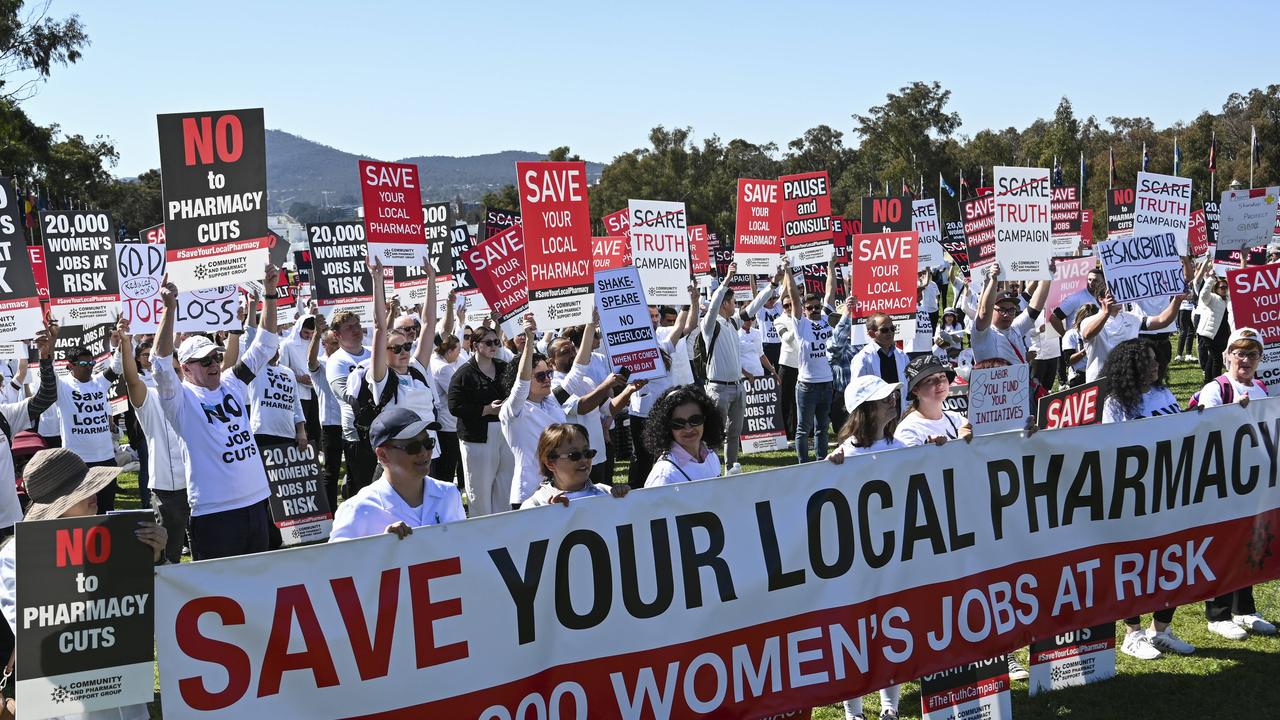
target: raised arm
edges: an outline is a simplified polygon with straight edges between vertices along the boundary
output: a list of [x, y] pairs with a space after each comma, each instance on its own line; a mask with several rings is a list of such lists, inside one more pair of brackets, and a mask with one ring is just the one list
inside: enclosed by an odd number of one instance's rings
[[276, 304], [278, 299], [277, 287], [279, 278], [279, 269], [275, 266], [269, 264], [266, 268], [263, 281], [264, 295], [263, 309], [257, 326], [267, 332], [274, 334], [278, 333]]
[[324, 317], [320, 314], [315, 314], [315, 322], [314, 331], [308, 345], [306, 364], [306, 371], [310, 372], [319, 368], [318, 359], [318, 350], [321, 343], [321, 338], [326, 329]]
[[591, 320], [585, 325], [580, 343], [575, 358], [575, 364], [584, 367], [591, 365], [592, 355], [592, 346], [599, 320], [598, 309], [593, 309]]
[[697, 326], [699, 313], [698, 292], [696, 281], [691, 281], [687, 288], [689, 295], [689, 306], [681, 310], [673, 327], [669, 340], [673, 345], [694, 331]]
[[[415, 357], [423, 368], [429, 367], [430, 358], [435, 345], [437, 314], [437, 304], [436, 271], [428, 258], [423, 260], [423, 270], [427, 278], [427, 296], [420, 313], [421, 330], [419, 336]], [[446, 317], [452, 317], [452, 306], [446, 309]]]
[[997, 292], [997, 278], [1000, 273], [1000, 264], [996, 262], [989, 266], [976, 310], [973, 326], [975, 332], [984, 331], [991, 325], [994, 309], [994, 303]]
[[727, 280], [736, 273], [736, 263], [731, 263], [725, 276], [713, 294], [708, 306], [707, 316], [701, 319], [700, 330], [704, 337], [704, 341], [709, 343], [719, 315], [719, 308], [730, 291]]
[[1090, 340], [1100, 332], [1116, 307], [1111, 295], [1108, 291], [1098, 299], [1099, 310], [1093, 315], [1083, 320], [1080, 326], [1080, 336], [1083, 343]]
[[[1052, 282], [1048, 280], [1038, 280], [1028, 303], [1028, 308], [1038, 313], [1043, 311], [1052, 286]], [[1053, 263], [1051, 260], [1051, 268]]]
[[377, 256], [369, 266], [372, 283], [374, 329], [372, 355], [372, 375], [374, 382], [380, 382], [385, 378], [388, 366], [386, 345], [388, 337], [387, 326], [389, 320], [386, 315], [385, 280], [381, 258]]
[[[134, 352], [121, 352], [122, 369], [129, 401], [134, 408], [142, 407], [146, 399], [148, 388], [139, 375]], [[129, 330], [128, 321], [122, 317], [120, 321], [120, 327], [117, 331], [121, 341], [121, 347], [132, 347], [132, 336]]]
[[46, 316], [43, 330], [38, 332], [33, 342], [39, 353], [40, 384], [35, 395], [28, 400], [27, 410], [29, 419], [33, 424], [37, 423], [40, 416], [57, 401], [58, 388], [53, 363], [53, 350], [58, 333], [58, 325]]
[[788, 267], [785, 257], [780, 261], [778, 270], [775, 273], [774, 277], [769, 286], [763, 289], [754, 297], [745, 310], [749, 317], [755, 318], [764, 305], [778, 290], [778, 285], [782, 278], [784, 265]]
[[803, 302], [791, 268], [784, 262], [779, 269], [783, 271], [782, 290], [783, 294], [789, 299], [790, 307], [783, 312], [793, 318], [801, 316]]
[[836, 272], [836, 260], [834, 254], [829, 261], [827, 268], [827, 279], [823, 302], [823, 308], [830, 308], [834, 307], [836, 292], [837, 279]]
[[447, 298], [446, 310], [442, 325], [441, 332], [442, 338], [446, 338], [450, 336], [454, 335], [454, 330], [459, 319], [459, 311], [455, 309], [458, 297], [456, 289], [450, 291]]

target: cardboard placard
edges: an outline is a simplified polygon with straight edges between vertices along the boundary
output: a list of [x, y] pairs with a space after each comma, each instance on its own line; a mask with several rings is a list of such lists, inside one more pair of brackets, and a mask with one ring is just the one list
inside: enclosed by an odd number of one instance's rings
[[115, 252], [115, 223], [107, 213], [94, 211], [41, 212], [39, 220], [43, 241], [45, 269], [49, 286], [49, 308], [53, 318], [63, 325], [90, 325], [103, 322], [114, 322], [118, 312], [119, 294]]
[[1087, 287], [1089, 271], [1096, 267], [1098, 261], [1093, 257], [1061, 259], [1056, 261], [1056, 267], [1049, 295], [1044, 306], [1045, 313], [1050, 313], [1068, 297], [1078, 291]]
[[782, 241], [790, 264], [793, 268], [816, 264], [826, 264], [832, 256], [833, 250], [831, 218], [832, 214], [827, 170], [779, 177], [782, 230]]
[[980, 270], [996, 261], [994, 218], [995, 199], [993, 195], [983, 195], [960, 203], [970, 276], [976, 279], [980, 277]]
[[149, 511], [17, 523], [15, 541], [19, 548], [14, 571], [23, 578], [17, 587], [16, 696], [24, 717], [36, 718], [73, 715], [152, 701], [154, 690], [154, 573], [152, 549], [134, 536], [139, 521], [153, 517]]
[[163, 214], [169, 280], [185, 291], [258, 280], [270, 258], [266, 208], [267, 190], [264, 116], [261, 108], [157, 115], [163, 195]]
[[1068, 235], [1079, 236], [1081, 225], [1081, 204], [1078, 186], [1060, 186], [1051, 189], [1051, 219], [1052, 223], [1051, 234], [1056, 235]]
[[1216, 200], [1206, 200], [1202, 205], [1205, 221], [1205, 227], [1208, 243], [1216, 247], [1218, 234], [1220, 223], [1220, 202]]
[[921, 270], [937, 268], [943, 263], [943, 249], [941, 243], [941, 229], [936, 201], [932, 198], [912, 201], [912, 230], [916, 231], [919, 239], [917, 248], [919, 268]]
[[968, 418], [976, 435], [1023, 429], [1027, 423], [1029, 404], [1029, 365], [1023, 363], [1015, 365], [980, 369], [975, 367], [971, 372], [969, 380], [969, 401]]
[[710, 254], [708, 229], [706, 225], [696, 225], [689, 228], [689, 237], [691, 257], [691, 273], [700, 287], [709, 288], [714, 277]]
[[1115, 628], [1113, 622], [1100, 625], [1062, 633], [1033, 642], [1030, 647], [1029, 695], [1033, 696], [1048, 691], [1091, 684], [1113, 678], [1116, 672]]
[[1093, 246], [1093, 228], [1094, 224], [1093, 209], [1085, 207], [1081, 211], [1081, 230], [1080, 234], [1082, 247], [1087, 250], [1091, 250]]
[[606, 233], [610, 236], [625, 236], [629, 234], [630, 226], [630, 219], [629, 208], [624, 208], [606, 215], [601, 219]]
[[498, 320], [507, 336], [513, 337], [520, 332], [518, 319], [529, 311], [527, 278], [524, 267], [525, 253], [522, 224], [515, 224], [493, 237], [478, 244], [464, 253], [463, 259], [477, 287], [483, 295], [491, 309], [498, 314]]
[[166, 245], [165, 225], [163, 223], [144, 229], [139, 234], [139, 241], [144, 243]]
[[745, 454], [785, 450], [787, 446], [786, 434], [777, 411], [780, 403], [780, 387], [776, 379], [769, 374], [749, 380], [744, 380], [742, 386], [745, 396], [744, 419], [741, 437], [741, 451]]
[[912, 199], [908, 197], [896, 196], [892, 197], [863, 197], [861, 203], [861, 216], [862, 232], [868, 234], [877, 234], [893, 232], [905, 232], [913, 229]]
[[770, 274], [775, 273], [781, 252], [782, 219], [780, 199], [780, 186], [777, 181], [739, 178], [737, 185], [737, 206], [733, 255], [740, 271], [750, 274]]
[[925, 675], [921, 680], [922, 720], [969, 720], [976, 717], [985, 720], [1012, 720], [1012, 709], [1006, 656], [1001, 655], [994, 658], [970, 663], [936, 673]]
[[1098, 244], [1095, 250], [1102, 263], [1108, 288], [1117, 303], [1127, 303], [1153, 298], [1166, 298], [1186, 291], [1185, 274], [1175, 236], [1171, 231], [1153, 235], [1141, 235], [1135, 231], [1133, 235], [1109, 239]]
[[364, 223], [357, 221], [342, 221], [306, 225], [310, 247], [312, 296], [319, 312], [327, 318], [339, 310], [349, 310], [357, 313], [362, 323], [372, 320], [372, 290], [367, 262], [368, 252]]
[[176, 306], [176, 312], [174, 328], [176, 332], [201, 332], [210, 333], [222, 330], [239, 329], [241, 324], [237, 317], [242, 301], [239, 287], [234, 285], [223, 286], [179, 293]]
[[420, 265], [427, 253], [427, 241], [423, 219], [422, 188], [419, 183], [419, 168], [412, 164], [359, 160], [359, 177], [364, 213], [363, 223], [367, 242], [367, 254], [370, 259], [380, 259], [385, 267]]
[[625, 367], [631, 372], [629, 379], [646, 380], [667, 375], [650, 320], [640, 276], [634, 267], [625, 267], [595, 273], [594, 290], [596, 307], [599, 313], [599, 325], [611, 368], [615, 371]]
[[1039, 399], [1037, 411], [1037, 427], [1043, 430], [1047, 430], [1096, 424], [1101, 422], [1103, 405], [1107, 394], [1106, 378], [1099, 379], [1050, 394]]
[[314, 444], [310, 444], [301, 451], [294, 442], [260, 447], [270, 491], [269, 505], [273, 522], [280, 531], [283, 546], [291, 546], [326, 542], [332, 529], [333, 515], [321, 477]]
[[1280, 205], [1276, 200], [1280, 194], [1280, 186], [1244, 190], [1230, 190], [1222, 193], [1216, 245], [1218, 251], [1242, 250], [1253, 247], [1265, 245], [1271, 241], [1277, 219], [1277, 209]]
[[115, 327], [115, 322], [92, 325], [70, 325], [61, 327], [54, 345], [53, 356], [55, 371], [65, 372], [69, 361], [68, 354], [82, 348], [89, 348], [95, 362], [101, 362], [110, 356], [109, 338]]
[[961, 273], [967, 275], [969, 271], [969, 260], [967, 243], [964, 231], [964, 223], [961, 219], [954, 221], [947, 221], [943, 226], [944, 231], [940, 242], [947, 253], [958, 268]]
[[1133, 228], [1135, 208], [1135, 192], [1133, 188], [1112, 188], [1107, 191], [1108, 221], [1108, 237], [1114, 237], [1133, 233]]
[[513, 225], [521, 224], [521, 217], [519, 212], [494, 208], [486, 208], [485, 220], [483, 224], [483, 239], [487, 240]]
[[156, 332], [160, 314], [163, 309], [163, 303], [159, 296], [165, 268], [166, 247], [162, 244], [146, 243], [117, 243], [115, 247], [120, 295], [120, 314], [130, 322], [130, 332], [134, 334], [147, 334]]
[[687, 286], [691, 276], [690, 248], [685, 204], [681, 202], [634, 200], [628, 202], [632, 261], [638, 271], [649, 304], [681, 304], [681, 298], [687, 297]]
[[1280, 264], [1271, 264], [1258, 267], [1237, 268], [1228, 270], [1226, 275], [1230, 291], [1229, 295], [1235, 327], [1248, 327], [1256, 329], [1263, 335], [1266, 349], [1256, 372], [1256, 378], [1266, 384], [1269, 396], [1274, 397], [1280, 396]]
[[994, 216], [995, 252], [1001, 266], [1001, 280], [1038, 280], [1051, 278], [1048, 266], [1054, 250], [1051, 238], [1051, 198], [1050, 169], [996, 166], [994, 172], [996, 180]]
[[488, 303], [476, 284], [463, 258], [464, 253], [473, 247], [473, 240], [467, 225], [456, 225], [451, 232], [454, 289], [458, 297], [464, 299], [468, 314], [474, 318], [482, 318], [490, 312]]
[[40, 306], [38, 289], [26, 243], [19, 214], [20, 201], [10, 179], [0, 177], [0, 341], [12, 342], [33, 338], [43, 327], [43, 312]]
[[1188, 178], [1144, 172], [1138, 172], [1135, 201], [1133, 235], [1154, 235], [1167, 232], [1172, 233], [1179, 255], [1188, 254], [1188, 235], [1192, 193], [1192, 181]]
[[593, 259], [593, 271], [597, 272], [631, 266], [629, 246], [629, 238], [624, 235], [603, 237], [592, 237]]
[[588, 184], [585, 162], [517, 162], [523, 234], [524, 268], [527, 279], [529, 307], [540, 329], [547, 330], [587, 323], [591, 318], [593, 277], [590, 210], [588, 200]]
[[1190, 214], [1188, 237], [1188, 254], [1193, 257], [1198, 257], [1207, 252], [1209, 247], [1208, 232], [1204, 209], [1194, 211]]
[[916, 254], [917, 237], [914, 231], [855, 235], [853, 242], [852, 268], [850, 294], [857, 298], [858, 306], [854, 314], [854, 318], [864, 318], [876, 312], [884, 312], [893, 319], [899, 338], [905, 338], [913, 332], [917, 305], [917, 263]]

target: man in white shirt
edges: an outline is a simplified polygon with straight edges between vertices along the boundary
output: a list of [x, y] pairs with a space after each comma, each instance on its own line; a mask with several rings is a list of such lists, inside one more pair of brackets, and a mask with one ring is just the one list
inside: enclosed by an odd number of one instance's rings
[[402, 539], [413, 533], [413, 528], [446, 523], [465, 519], [460, 493], [454, 484], [432, 478], [427, 475], [435, 443], [430, 422], [408, 409], [396, 407], [381, 412], [370, 425], [369, 439], [383, 472], [380, 477], [337, 508], [328, 542], [335, 542], [385, 533], [393, 534]]
[[347, 473], [343, 487], [343, 497], [350, 498], [371, 481], [377, 462], [372, 449], [367, 442], [362, 442], [355, 425], [354, 409], [348, 400], [347, 383], [349, 373], [359, 363], [372, 357], [371, 349], [364, 345], [365, 330], [358, 316], [353, 312], [344, 310], [334, 313], [330, 321], [330, 329], [339, 340], [339, 348], [328, 356], [325, 363], [326, 380], [339, 403]]
[[193, 559], [198, 560], [267, 551], [271, 522], [267, 500], [269, 488], [263, 463], [249, 426], [249, 384], [278, 350], [279, 338], [276, 334], [277, 268], [268, 264], [263, 281], [265, 306], [260, 327], [238, 362], [228, 371], [222, 372], [222, 350], [206, 337], [193, 335], [184, 340], [177, 353], [183, 377], [180, 381], [171, 361], [178, 290], [173, 284], [166, 284], [160, 293], [164, 306], [155, 340], [153, 363], [157, 394], [166, 417], [187, 448], [186, 478], [191, 509], [190, 532]]
[[1087, 272], [1087, 286], [1065, 297], [1054, 309], [1047, 320], [1061, 336], [1065, 336], [1067, 330], [1074, 321], [1075, 313], [1086, 304], [1096, 304], [1101, 296], [1106, 290], [1105, 276], [1101, 266], [1096, 266]]
[[[109, 367], [100, 372], [94, 372], [96, 364], [91, 348], [81, 346], [68, 353], [68, 374], [57, 378], [58, 390], [57, 404], [62, 445], [76, 453], [88, 466], [115, 466], [115, 445], [110, 426], [110, 404], [113, 386], [119, 375]], [[98, 493], [98, 507], [104, 513], [114, 510], [114, 500], [118, 488], [114, 479]], [[110, 342], [116, 345], [118, 337], [113, 330]]]
[[971, 343], [976, 362], [992, 359], [1002, 359], [1013, 365], [1028, 362], [1028, 344], [1027, 336], [1044, 307], [1051, 285], [1050, 281], [1038, 281], [1025, 310], [1021, 310], [1021, 295], [1013, 291], [999, 292], [997, 278], [1001, 270], [998, 262], [989, 266], [986, 280], [980, 297], [976, 315], [971, 330]]
[[[788, 267], [784, 274], [784, 292], [790, 299], [791, 322], [780, 331], [783, 336], [794, 331], [800, 352], [800, 366], [796, 392], [797, 421], [796, 436], [796, 449], [799, 463], [809, 462], [809, 436], [812, 431], [815, 436], [815, 448], [818, 459], [826, 458], [828, 447], [828, 429], [833, 392], [833, 375], [827, 351], [833, 331], [828, 320], [835, 294], [835, 268], [833, 259], [829, 264], [824, 298], [820, 300], [815, 296], [801, 297], [800, 290]], [[798, 306], [803, 306], [803, 315], [798, 310]]]
[[319, 411], [319, 400], [307, 364], [307, 353], [310, 340], [316, 331], [316, 316], [306, 315], [298, 320], [288, 333], [281, 345], [279, 364], [291, 370], [297, 382], [299, 398], [305, 420], [307, 436], [313, 442], [318, 442], [322, 434]]
[[[1137, 338], [1142, 330], [1157, 330], [1168, 326], [1176, 320], [1184, 295], [1172, 296], [1166, 307], [1158, 316], [1148, 317], [1128, 309], [1115, 301], [1108, 291], [1099, 298], [1099, 311], [1082, 322], [1080, 328], [1080, 339], [1087, 348], [1086, 382], [1091, 382], [1099, 377], [1112, 349], [1122, 342]], [[1163, 338], [1167, 346], [1168, 340]]]

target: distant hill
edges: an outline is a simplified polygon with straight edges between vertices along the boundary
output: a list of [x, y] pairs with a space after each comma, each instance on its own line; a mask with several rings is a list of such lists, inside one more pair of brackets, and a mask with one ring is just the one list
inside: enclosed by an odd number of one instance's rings
[[[285, 210], [291, 203], [304, 202], [322, 205], [326, 202], [331, 205], [355, 206], [360, 203], [356, 168], [358, 160], [371, 158], [346, 152], [279, 130], [266, 130], [268, 184], [272, 210]], [[545, 159], [544, 153], [521, 151], [504, 151], [496, 153], [465, 157], [439, 156], [413, 156], [396, 161], [417, 164], [425, 179], [428, 201], [446, 201], [461, 196], [464, 201], [477, 202], [485, 192], [513, 183], [515, 179], [515, 161]], [[590, 181], [597, 180], [604, 168], [600, 163], [586, 162]]]

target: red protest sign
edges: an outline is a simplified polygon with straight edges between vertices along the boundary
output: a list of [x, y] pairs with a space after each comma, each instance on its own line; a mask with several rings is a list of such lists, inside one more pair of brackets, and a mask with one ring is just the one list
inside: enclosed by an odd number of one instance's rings
[[708, 276], [712, 271], [712, 265], [710, 255], [709, 238], [707, 225], [696, 225], [688, 227], [692, 263], [691, 271], [694, 276]]
[[738, 182], [737, 207], [735, 231], [734, 258], [739, 270], [748, 274], [769, 274], [774, 272], [781, 249], [782, 225], [780, 199], [780, 187], [778, 181], [740, 178]]
[[629, 235], [630, 225], [628, 208], [624, 208], [604, 216], [602, 220], [607, 235], [612, 236]]
[[1093, 210], [1089, 208], [1083, 208], [1081, 212], [1081, 239], [1083, 248], [1087, 249], [1091, 249], [1093, 245]]
[[853, 238], [850, 292], [858, 301], [855, 317], [865, 317], [876, 312], [887, 313], [897, 322], [906, 321], [914, 323], [917, 304], [916, 274], [918, 262], [916, 250], [918, 239], [916, 231], [858, 235]]
[[361, 160], [358, 165], [364, 213], [364, 224], [370, 259], [380, 258], [384, 266], [419, 266], [428, 253], [423, 220], [422, 199], [417, 166], [411, 164], [368, 161]]
[[813, 264], [825, 264], [831, 257], [833, 250], [831, 230], [831, 210], [828, 175], [825, 171], [779, 177], [778, 182], [781, 187], [781, 207], [782, 237], [791, 266], [798, 267]]
[[592, 314], [593, 270], [586, 167], [584, 162], [543, 162], [517, 162], [530, 311], [542, 328], [551, 329], [589, 322]]
[[42, 245], [28, 245], [27, 250], [37, 290], [37, 297], [47, 300], [49, 296], [47, 273], [44, 257], [44, 250]]
[[463, 260], [476, 286], [503, 325], [504, 333], [513, 338], [519, 331], [516, 320], [528, 310], [528, 291], [525, 267], [525, 245], [523, 239], [523, 225], [516, 224], [463, 252]]
[[964, 232], [967, 244], [967, 254], [971, 273], [995, 262], [995, 232], [994, 221], [995, 195], [987, 194], [961, 203]]
[[144, 243], [151, 244], [166, 244], [166, 236], [164, 223], [145, 229], [139, 233], [139, 240]]
[[629, 266], [631, 262], [629, 249], [630, 245], [628, 237], [620, 235], [619, 236], [591, 237], [593, 261], [593, 272], [599, 272]]
[[1188, 234], [1188, 251], [1191, 256], [1200, 256], [1208, 251], [1209, 242], [1204, 209], [1194, 210], [1190, 215]]
[[1232, 269], [1227, 272], [1232, 313], [1235, 327], [1254, 328], [1262, 334], [1268, 347], [1280, 347], [1280, 277], [1280, 263], [1266, 265]]
[[1042, 397], [1038, 400], [1037, 423], [1038, 428], [1047, 430], [1096, 424], [1101, 422], [1102, 409], [1106, 394], [1106, 378], [1100, 378], [1091, 382]]

